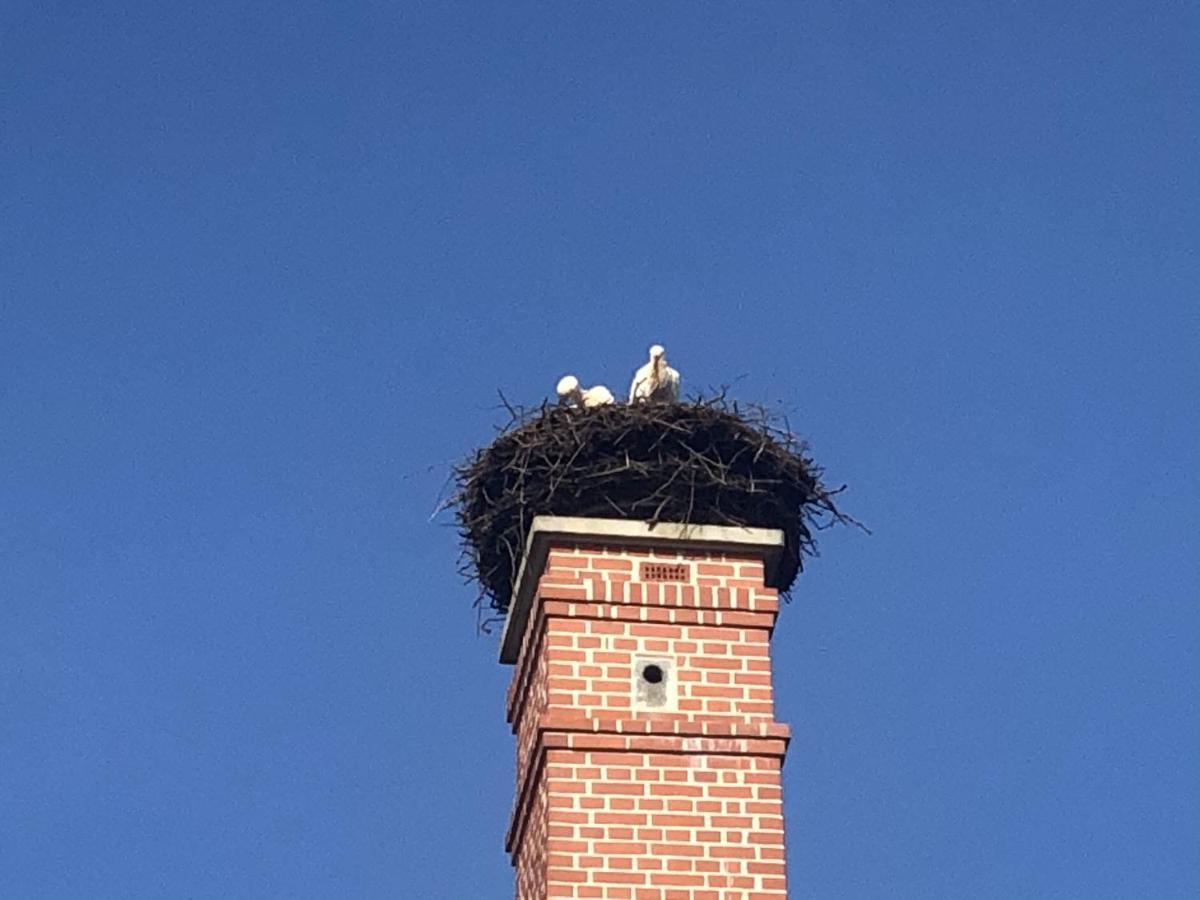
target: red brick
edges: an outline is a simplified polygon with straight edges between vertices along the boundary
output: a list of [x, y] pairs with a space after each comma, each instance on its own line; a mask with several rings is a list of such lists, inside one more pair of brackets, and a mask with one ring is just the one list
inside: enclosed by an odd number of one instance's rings
[[[510, 839], [520, 900], [559, 898], [609, 900], [713, 900], [735, 895], [783, 900], [786, 894], [779, 771], [788, 731], [773, 720], [769, 642], [778, 593], [762, 586], [762, 560], [749, 554], [630, 550], [611, 544], [574, 544], [565, 538], [551, 548], [508, 697], [509, 719], [516, 730], [519, 798]], [[676, 704], [670, 712], [634, 709], [634, 659], [644, 653], [672, 659]], [[635, 577], [642, 558], [687, 567], [693, 583], [641, 582]]]

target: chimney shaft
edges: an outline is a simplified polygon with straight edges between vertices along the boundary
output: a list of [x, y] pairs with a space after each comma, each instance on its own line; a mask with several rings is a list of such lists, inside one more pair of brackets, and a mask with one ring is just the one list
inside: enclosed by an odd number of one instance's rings
[[790, 731], [774, 719], [769, 641], [778, 610], [778, 591], [771, 585], [775, 558], [783, 546], [783, 533], [774, 530], [659, 524], [600, 519], [539, 517], [534, 521], [502, 641], [501, 660], [516, 664], [508, 693], [508, 716], [517, 739], [517, 792], [506, 844], [515, 866], [517, 900], [552, 898], [628, 898], [632, 900], [714, 900], [735, 897], [776, 900], [787, 897], [780, 774]]

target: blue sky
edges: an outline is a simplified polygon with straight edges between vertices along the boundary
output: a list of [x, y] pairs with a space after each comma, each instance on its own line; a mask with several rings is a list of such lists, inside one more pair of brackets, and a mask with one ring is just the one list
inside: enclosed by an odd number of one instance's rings
[[451, 462], [492, 436], [498, 392], [536, 403], [567, 370], [621, 390], [651, 341], [662, 341], [690, 390], [721, 384], [786, 412], [874, 535], [831, 531], [782, 614], [775, 640], [778, 715], [795, 729], [785, 780], [793, 896], [819, 898], [1191, 897], [1200, 892], [1200, 511], [1197, 12], [1185, 3], [217, 3], [4, 3], [0, 23], [0, 897], [508, 897], [512, 886], [501, 841], [511, 800], [512, 759], [494, 638], [478, 637], [450, 521], [430, 519]]

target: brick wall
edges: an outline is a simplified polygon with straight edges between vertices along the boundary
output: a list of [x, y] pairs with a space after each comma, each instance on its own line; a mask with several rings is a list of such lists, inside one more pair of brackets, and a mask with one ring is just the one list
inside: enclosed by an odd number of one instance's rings
[[764, 586], [762, 556], [664, 545], [652, 548], [590, 543], [563, 538], [552, 543], [537, 585], [508, 694], [508, 714], [517, 738], [517, 793], [507, 842], [517, 871], [517, 898], [627, 898], [631, 900], [703, 900], [786, 897], [780, 772], [788, 738], [788, 728], [774, 721], [769, 640], [778, 609], [777, 591]]

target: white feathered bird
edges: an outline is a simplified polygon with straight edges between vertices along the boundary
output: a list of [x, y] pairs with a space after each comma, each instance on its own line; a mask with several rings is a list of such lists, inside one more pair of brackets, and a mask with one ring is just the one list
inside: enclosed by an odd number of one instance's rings
[[556, 392], [561, 403], [566, 403], [576, 407], [588, 409], [611, 404], [615, 402], [615, 398], [608, 388], [602, 385], [598, 385], [585, 389], [581, 388], [578, 379], [572, 375], [567, 375], [560, 379], [556, 387]]
[[649, 361], [635, 372], [630, 391], [630, 402], [677, 402], [679, 398], [680, 374], [668, 365], [665, 358], [665, 349], [657, 344], [650, 347], [649, 353], [650, 357]]

